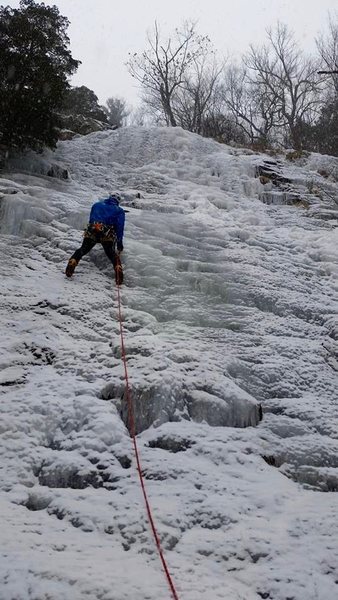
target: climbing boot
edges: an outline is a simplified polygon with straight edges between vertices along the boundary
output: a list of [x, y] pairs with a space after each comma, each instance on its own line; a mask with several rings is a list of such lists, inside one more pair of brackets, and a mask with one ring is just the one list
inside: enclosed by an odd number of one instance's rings
[[115, 277], [116, 285], [121, 285], [123, 282], [123, 271], [121, 262], [119, 258], [118, 258], [114, 267], [115, 273]]
[[73, 274], [78, 262], [75, 258], [70, 258], [67, 265], [65, 273], [67, 277], [71, 277]]

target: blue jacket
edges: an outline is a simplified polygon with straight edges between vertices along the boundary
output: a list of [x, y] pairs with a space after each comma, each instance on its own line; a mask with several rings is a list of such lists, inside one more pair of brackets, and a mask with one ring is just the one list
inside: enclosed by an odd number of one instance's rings
[[101, 200], [93, 204], [90, 214], [89, 223], [99, 222], [108, 225], [113, 226], [117, 237], [117, 242], [122, 242], [123, 238], [125, 218], [124, 210], [120, 207], [118, 201], [113, 198], [106, 198], [108, 199]]

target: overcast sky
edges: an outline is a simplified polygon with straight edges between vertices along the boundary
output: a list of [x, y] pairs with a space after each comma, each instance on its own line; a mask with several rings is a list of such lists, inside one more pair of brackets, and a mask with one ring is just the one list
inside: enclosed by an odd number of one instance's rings
[[[264, 42], [266, 28], [272, 26], [279, 20], [292, 28], [302, 48], [308, 51], [314, 51], [314, 37], [326, 28], [328, 13], [338, 16], [337, 0], [169, 0], [85, 0], [44, 0], [47, 5], [57, 5], [62, 15], [67, 16], [71, 22], [69, 33], [73, 57], [83, 61], [72, 81], [72, 85], [85, 85], [94, 91], [102, 104], [110, 96], [120, 96], [126, 98], [130, 104], [137, 104], [139, 95], [138, 88], [125, 67], [129, 52], [141, 51], [145, 48], [147, 30], [151, 29], [156, 19], [164, 33], [171, 31], [187, 19], [197, 21], [198, 33], [209, 35], [214, 46], [221, 54], [238, 58], [248, 47], [250, 43], [260, 44]], [[19, 6], [19, 0], [2, 2], [14, 8]]]

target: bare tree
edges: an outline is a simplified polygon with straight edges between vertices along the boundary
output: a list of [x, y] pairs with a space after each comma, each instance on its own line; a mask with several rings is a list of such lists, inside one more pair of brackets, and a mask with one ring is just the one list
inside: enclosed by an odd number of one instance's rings
[[148, 127], [157, 125], [157, 124], [153, 117], [153, 112], [149, 110], [147, 105], [144, 103], [131, 110], [130, 114], [128, 117], [128, 125], [138, 127]]
[[209, 49], [206, 45], [204, 53], [194, 59], [186, 75], [182, 86], [179, 90], [174, 101], [175, 113], [180, 125], [185, 129], [200, 134], [204, 135], [204, 123], [213, 111], [216, 101], [222, 67], [218, 65], [214, 55], [209, 55]]
[[250, 51], [245, 58], [245, 64], [249, 70], [251, 83], [259, 92], [260, 96], [265, 98], [266, 105], [273, 108], [274, 116], [278, 114], [278, 126], [284, 127], [290, 138], [291, 143], [297, 148], [301, 147], [301, 123], [310, 123], [315, 120], [320, 102], [321, 82], [317, 76], [318, 64], [303, 55], [297, 45], [292, 34], [285, 25], [278, 23], [276, 30], [268, 30], [269, 45], [261, 48], [250, 47]]
[[111, 97], [107, 99], [106, 104], [105, 110], [108, 120], [109, 124], [116, 128], [122, 127], [126, 123], [126, 119], [131, 111], [127, 106], [126, 100], [118, 97]]
[[321, 74], [328, 75], [328, 79], [332, 82], [336, 95], [338, 92], [338, 19], [336, 14], [335, 20], [330, 14], [328, 21], [328, 33], [326, 36], [322, 34], [316, 39], [317, 48], [321, 59], [323, 71]]
[[158, 25], [155, 21], [154, 29], [151, 35], [148, 35], [148, 48], [140, 54], [136, 53], [130, 56], [127, 66], [130, 73], [141, 85], [144, 95], [144, 101], [161, 108], [163, 112], [167, 125], [177, 126], [177, 121], [173, 107], [173, 100], [178, 89], [183, 85], [187, 71], [195, 59], [204, 52], [205, 45], [209, 42], [208, 38], [197, 35], [194, 23], [185, 23], [181, 31], [176, 29], [174, 35], [162, 42]]
[[265, 85], [257, 86], [255, 81], [250, 77], [247, 67], [243, 63], [241, 66], [231, 65], [226, 68], [223, 86], [223, 99], [225, 108], [232, 116], [237, 126], [241, 128], [246, 138], [252, 143], [259, 143], [265, 146], [269, 140], [271, 131], [276, 127], [277, 123], [275, 99], [272, 95], [268, 94]]

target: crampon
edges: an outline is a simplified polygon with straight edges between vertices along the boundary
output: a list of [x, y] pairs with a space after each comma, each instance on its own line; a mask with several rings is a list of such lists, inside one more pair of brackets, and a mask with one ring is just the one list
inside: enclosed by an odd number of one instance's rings
[[114, 267], [115, 273], [115, 277], [116, 285], [121, 285], [123, 282], [123, 271], [121, 262], [119, 257], [117, 255], [116, 262]]
[[65, 273], [67, 277], [71, 277], [72, 276], [77, 265], [78, 264], [75, 258], [70, 258], [72, 259], [69, 259], [65, 272]]

